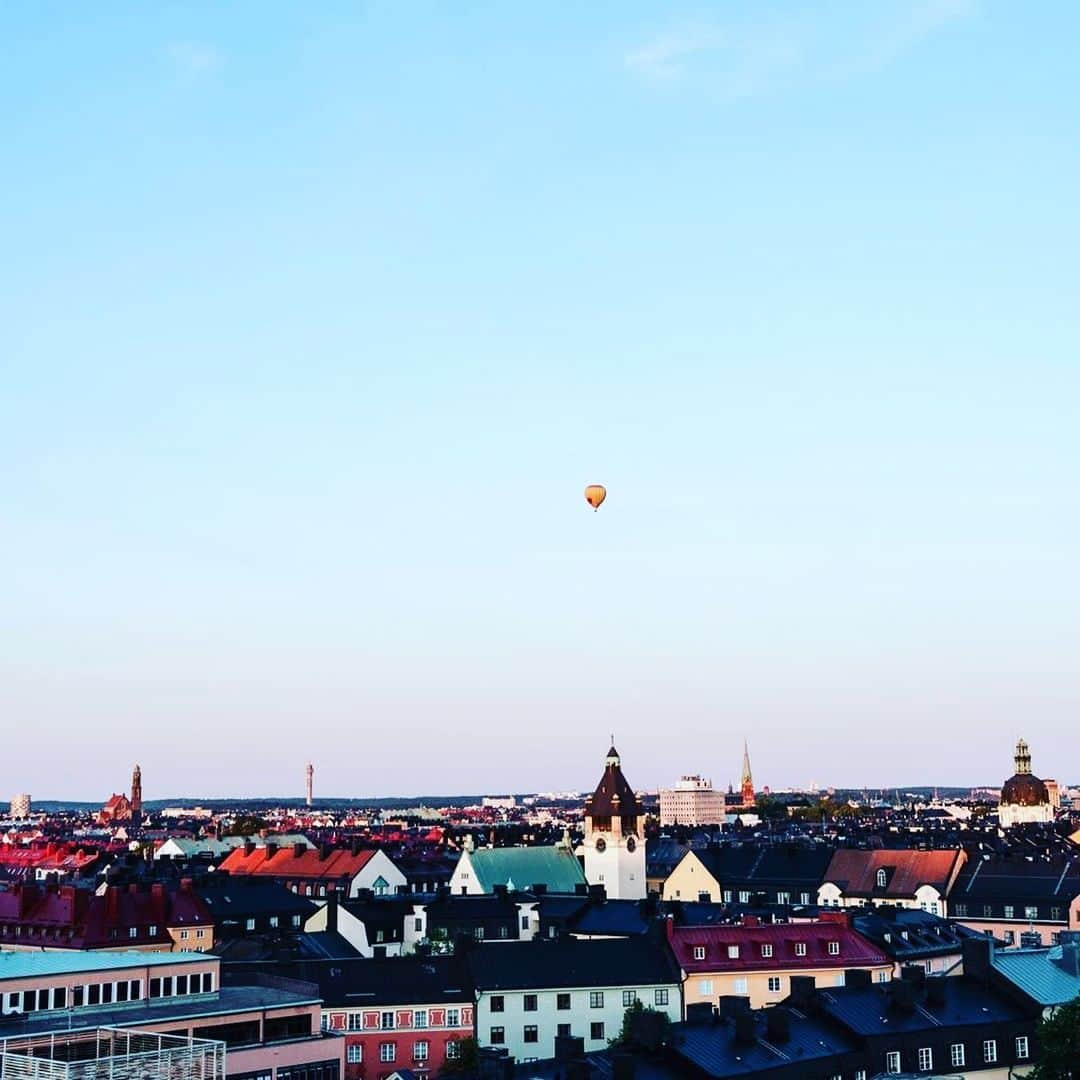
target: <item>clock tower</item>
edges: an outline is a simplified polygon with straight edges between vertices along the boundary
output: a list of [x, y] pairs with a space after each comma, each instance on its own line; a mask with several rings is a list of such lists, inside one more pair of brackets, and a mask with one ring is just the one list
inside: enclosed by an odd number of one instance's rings
[[644, 819], [635, 794], [622, 773], [619, 755], [613, 744], [607, 754], [604, 773], [593, 794], [585, 800], [585, 838], [578, 854], [583, 857], [585, 877], [590, 885], [603, 885], [608, 899], [644, 899], [647, 894], [644, 825]]

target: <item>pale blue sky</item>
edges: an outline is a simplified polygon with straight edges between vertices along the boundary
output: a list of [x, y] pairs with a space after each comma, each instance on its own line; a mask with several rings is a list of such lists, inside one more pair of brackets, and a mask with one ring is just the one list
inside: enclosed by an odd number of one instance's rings
[[[304, 760], [316, 761], [318, 791], [343, 795], [578, 787], [594, 783], [613, 729], [631, 782], [654, 787], [690, 770], [736, 781], [744, 733], [760, 784], [987, 783], [1006, 776], [1016, 735], [1030, 739], [1036, 772], [1075, 781], [1080, 682], [1078, 250], [1078, 6], [925, 0], [837, 3], [257, 3], [5, 4], [1, 11], [0, 475], [3, 480], [0, 599], [0, 793], [103, 798], [141, 761], [148, 795], [300, 792]], [[609, 486], [609, 502], [594, 516], [580, 494], [594, 480]]]

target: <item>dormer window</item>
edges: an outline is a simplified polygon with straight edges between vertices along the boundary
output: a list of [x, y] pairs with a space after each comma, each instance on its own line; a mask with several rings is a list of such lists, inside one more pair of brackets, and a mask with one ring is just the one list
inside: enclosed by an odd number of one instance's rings
[[704, 946], [694, 946], [693, 951], [693, 956], [694, 960], [701, 961], [705, 959], [706, 951]]
[[740, 950], [738, 945], [728, 945], [727, 952], [728, 958], [733, 959], [738, 959], [740, 954]]
[[839, 941], [829, 941], [827, 947], [828, 954], [831, 956], [835, 956], [839, 955], [840, 949]]
[[795, 955], [799, 957], [805, 957], [807, 953], [807, 946], [805, 942], [797, 942], [795, 945]]
[[886, 870], [882, 868], [877, 870], [876, 875], [876, 884], [878, 888], [885, 888], [887, 884], [887, 875]]
[[763, 944], [761, 947], [761, 954], [763, 958], [771, 958], [773, 955], [773, 948], [772, 944]]

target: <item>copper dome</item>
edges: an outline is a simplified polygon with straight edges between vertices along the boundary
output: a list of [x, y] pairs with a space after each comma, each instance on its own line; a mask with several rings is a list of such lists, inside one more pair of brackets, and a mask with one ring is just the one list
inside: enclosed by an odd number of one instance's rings
[[1048, 791], [1042, 780], [1030, 773], [1017, 773], [1004, 782], [1001, 793], [1000, 803], [1004, 805], [1025, 806], [1039, 806], [1049, 804], [1050, 800]]

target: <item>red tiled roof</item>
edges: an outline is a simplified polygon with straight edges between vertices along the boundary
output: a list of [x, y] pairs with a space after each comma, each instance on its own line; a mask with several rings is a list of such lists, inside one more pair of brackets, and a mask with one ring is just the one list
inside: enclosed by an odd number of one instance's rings
[[[889, 958], [870, 941], [851, 929], [846, 923], [823, 919], [817, 922], [784, 924], [716, 926], [669, 926], [668, 937], [677, 961], [686, 973], [753, 971], [776, 969], [867, 966], [890, 963]], [[829, 954], [830, 941], [838, 946], [837, 954]], [[695, 948], [704, 950], [704, 959], [695, 958]], [[805, 946], [805, 955], [798, 955], [796, 948], [800, 944]], [[738, 948], [738, 956], [728, 955], [731, 948]], [[772, 956], [762, 955], [771, 950]]]
[[[944, 893], [961, 865], [962, 853], [961, 849], [924, 851], [908, 850], [874, 850], [870, 851], [841, 849], [835, 852], [829, 864], [824, 880], [837, 885], [848, 895], [890, 898], [912, 898], [921, 885], [931, 885]], [[886, 870], [886, 883], [883, 888], [877, 884], [877, 870]]]
[[375, 850], [367, 849], [354, 854], [348, 849], [331, 850], [325, 860], [318, 849], [303, 847], [299, 845], [272, 850], [267, 845], [248, 852], [243, 848], [237, 848], [228, 855], [218, 868], [233, 874], [247, 874], [292, 879], [335, 880], [354, 877], [375, 855]]

